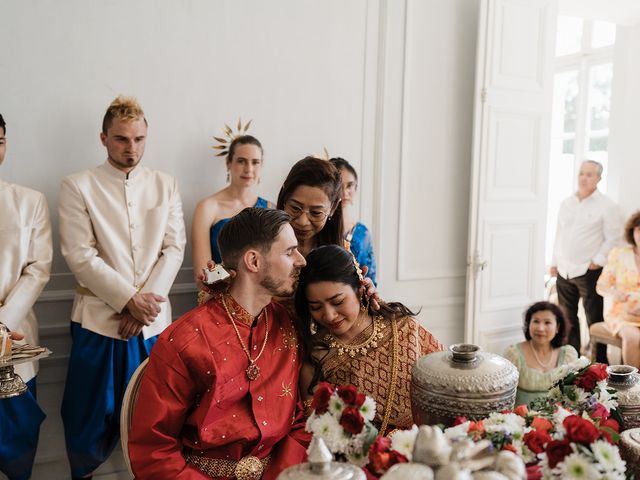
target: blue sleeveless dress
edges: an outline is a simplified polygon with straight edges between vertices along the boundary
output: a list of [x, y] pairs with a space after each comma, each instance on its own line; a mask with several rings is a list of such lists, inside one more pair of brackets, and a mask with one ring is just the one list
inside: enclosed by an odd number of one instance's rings
[[[212, 255], [215, 262], [217, 264], [222, 262], [221, 255], [218, 247], [217, 240], [219, 233], [222, 228], [231, 218], [226, 218], [220, 220], [213, 225], [210, 230], [210, 239]], [[267, 200], [259, 197], [254, 205], [255, 208], [272, 208]]]
[[366, 277], [370, 278], [375, 285], [377, 285], [376, 278], [376, 264], [373, 247], [371, 234], [365, 225], [360, 222], [359, 221], [347, 235], [346, 238], [350, 243], [350, 250], [358, 262], [361, 267], [366, 265], [368, 269]]

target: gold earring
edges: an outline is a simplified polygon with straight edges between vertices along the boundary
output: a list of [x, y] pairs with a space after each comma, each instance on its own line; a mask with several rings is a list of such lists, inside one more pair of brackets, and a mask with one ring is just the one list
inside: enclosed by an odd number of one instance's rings
[[318, 328], [316, 323], [313, 319], [310, 323], [310, 331], [312, 335], [315, 335], [317, 332]]
[[364, 313], [368, 311], [369, 302], [369, 298], [367, 297], [366, 292], [364, 293], [363, 293], [360, 299], [360, 311]]

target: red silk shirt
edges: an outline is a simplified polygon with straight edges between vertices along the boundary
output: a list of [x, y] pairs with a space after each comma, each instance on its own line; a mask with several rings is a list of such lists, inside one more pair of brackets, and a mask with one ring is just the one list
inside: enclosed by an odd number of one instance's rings
[[[261, 458], [271, 454], [272, 460], [263, 475], [263, 479], [274, 479], [285, 467], [305, 461], [305, 450], [309, 437], [304, 430], [297, 389], [300, 363], [299, 346], [291, 318], [281, 305], [272, 301], [264, 310], [268, 319], [268, 338], [263, 352], [256, 364], [260, 369], [260, 376], [250, 382], [246, 373], [249, 362], [219, 296], [187, 313], [164, 331], [152, 349], [149, 363], [142, 380], [133, 418], [128, 447], [133, 471], [137, 479], [205, 479], [209, 477], [185, 461], [183, 453], [236, 461], [249, 454]], [[224, 298], [244, 343], [250, 349], [252, 359], [260, 352], [266, 335], [264, 316], [259, 314], [256, 321], [226, 293]]]

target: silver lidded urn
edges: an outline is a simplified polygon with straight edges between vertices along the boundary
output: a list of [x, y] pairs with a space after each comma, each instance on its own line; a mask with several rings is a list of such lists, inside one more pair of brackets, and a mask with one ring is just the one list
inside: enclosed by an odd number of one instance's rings
[[506, 359], [498, 355], [480, 350], [479, 346], [461, 343], [453, 345], [446, 351], [432, 353], [421, 358], [417, 361], [412, 370], [411, 393], [413, 420], [418, 425], [434, 425], [440, 423], [449, 427], [457, 416], [464, 416], [471, 420], [479, 420], [494, 412], [513, 409], [514, 405], [519, 376], [518, 370]]
[[640, 378], [637, 368], [627, 365], [611, 365], [606, 369], [609, 375], [608, 386], [617, 390], [618, 408], [623, 420], [622, 430], [625, 430], [640, 427]]
[[278, 480], [365, 480], [366, 476], [360, 467], [347, 463], [334, 462], [331, 453], [321, 438], [314, 436], [307, 451], [308, 455], [308, 462], [303, 464], [292, 466], [283, 471], [277, 478]]

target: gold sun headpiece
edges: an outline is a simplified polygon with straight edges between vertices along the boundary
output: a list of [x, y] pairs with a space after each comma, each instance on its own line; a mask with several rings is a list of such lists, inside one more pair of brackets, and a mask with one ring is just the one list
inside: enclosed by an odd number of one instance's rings
[[250, 120], [243, 126], [241, 119], [238, 119], [236, 130], [236, 133], [228, 124], [224, 123], [223, 133], [224, 137], [212, 136], [219, 143], [211, 148], [217, 150], [221, 151], [215, 155], [219, 157], [228, 155], [231, 143], [238, 137], [245, 135], [249, 128], [253, 120]]
[[328, 151], [326, 147], [323, 147], [323, 153], [321, 154], [314, 153], [310, 154], [311, 157], [323, 160], [329, 161], [331, 157], [330, 156]]

